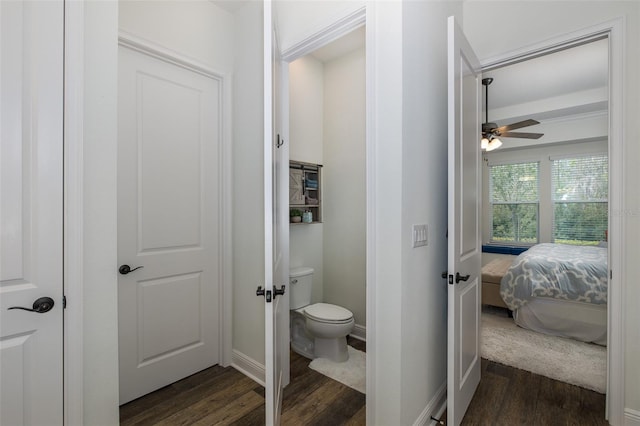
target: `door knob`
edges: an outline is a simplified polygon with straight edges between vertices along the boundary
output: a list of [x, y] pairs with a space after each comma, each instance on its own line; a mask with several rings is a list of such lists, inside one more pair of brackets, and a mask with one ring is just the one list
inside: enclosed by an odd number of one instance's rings
[[143, 266], [140, 266], [132, 268], [128, 265], [125, 264], [120, 266], [118, 271], [119, 271], [120, 274], [125, 275], [136, 270], [143, 268]]
[[17, 309], [23, 310], [31, 312], [41, 313], [45, 313], [49, 311], [53, 308], [54, 304], [54, 300], [49, 297], [41, 297], [36, 300], [33, 304], [31, 309], [29, 308], [15, 306], [13, 307], [9, 307], [8, 310]]
[[263, 286], [258, 286], [256, 293], [257, 296], [264, 296], [266, 300], [267, 303], [271, 303], [272, 299], [272, 294], [271, 290], [266, 290], [261, 287]]
[[470, 275], [465, 275], [463, 276], [458, 273], [460, 272], [456, 272], [455, 281], [457, 283], [459, 283], [461, 281], [465, 281], [465, 282], [469, 279]]
[[279, 289], [275, 286], [273, 286], [274, 298], [278, 296], [279, 295], [284, 295], [286, 290], [285, 285], [282, 285], [280, 289]]

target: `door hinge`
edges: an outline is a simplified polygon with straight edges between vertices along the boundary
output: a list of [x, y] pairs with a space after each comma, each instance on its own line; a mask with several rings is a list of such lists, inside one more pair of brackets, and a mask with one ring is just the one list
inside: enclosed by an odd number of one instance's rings
[[66, 301], [66, 297], [67, 296], [63, 295], [63, 309], [66, 309], [66, 305], [67, 305]]

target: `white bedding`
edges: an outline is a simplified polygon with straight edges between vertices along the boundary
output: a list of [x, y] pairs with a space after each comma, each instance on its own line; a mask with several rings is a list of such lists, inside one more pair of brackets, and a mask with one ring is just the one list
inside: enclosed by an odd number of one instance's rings
[[514, 321], [521, 327], [542, 333], [574, 339], [586, 342], [592, 342], [601, 345], [607, 345], [607, 304], [597, 305], [543, 297], [539, 298], [535, 297], [530, 300], [514, 312]]

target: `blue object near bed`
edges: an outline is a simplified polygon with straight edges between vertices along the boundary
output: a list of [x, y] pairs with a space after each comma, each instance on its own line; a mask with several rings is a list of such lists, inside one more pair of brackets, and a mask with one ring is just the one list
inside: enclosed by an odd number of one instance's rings
[[607, 303], [608, 270], [607, 263], [607, 248], [588, 246], [577, 246], [548, 243], [542, 243], [534, 246], [519, 255], [505, 274], [501, 281], [501, 295], [508, 307], [512, 310], [518, 309], [535, 297], [545, 297], [600, 305]]

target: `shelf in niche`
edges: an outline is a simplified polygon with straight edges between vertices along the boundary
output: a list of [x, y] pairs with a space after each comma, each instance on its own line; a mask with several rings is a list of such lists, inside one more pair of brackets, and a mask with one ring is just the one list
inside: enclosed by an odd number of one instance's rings
[[[314, 220], [310, 223], [322, 223], [322, 199], [321, 195], [322, 177], [322, 165], [292, 160], [290, 161], [289, 184], [289, 210], [296, 209], [303, 211], [310, 211]], [[306, 201], [313, 198], [315, 204], [307, 204]], [[312, 188], [306, 185], [307, 181], [312, 181]], [[292, 224], [311, 224], [302, 222], [298, 223], [289, 222]]]

